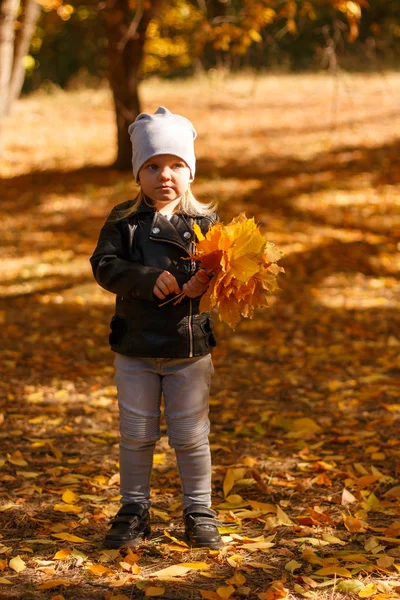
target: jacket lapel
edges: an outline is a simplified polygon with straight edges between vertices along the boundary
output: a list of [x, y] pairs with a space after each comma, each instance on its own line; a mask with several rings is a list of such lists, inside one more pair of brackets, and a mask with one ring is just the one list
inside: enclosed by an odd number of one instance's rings
[[171, 221], [159, 213], [155, 212], [150, 230], [150, 239], [156, 241], [161, 241], [177, 245], [186, 251], [188, 250], [189, 246], [193, 239], [193, 233], [191, 229], [182, 218], [177, 215], [172, 216]]

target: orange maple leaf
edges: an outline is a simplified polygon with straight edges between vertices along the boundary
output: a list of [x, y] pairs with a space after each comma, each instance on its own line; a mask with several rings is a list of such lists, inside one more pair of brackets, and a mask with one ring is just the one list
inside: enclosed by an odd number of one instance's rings
[[209, 311], [214, 307], [218, 308], [220, 320], [226, 322], [233, 330], [242, 317], [253, 318], [255, 307], [263, 307], [268, 306], [268, 298], [277, 288], [277, 275], [285, 270], [276, 264], [283, 254], [274, 245], [266, 240], [253, 218], [249, 219], [242, 213], [227, 225], [216, 223], [204, 236], [197, 224], [193, 227], [198, 240], [195, 247], [195, 255], [191, 257], [199, 262], [200, 266], [215, 274], [208, 289], [201, 299], [200, 306], [200, 311]]

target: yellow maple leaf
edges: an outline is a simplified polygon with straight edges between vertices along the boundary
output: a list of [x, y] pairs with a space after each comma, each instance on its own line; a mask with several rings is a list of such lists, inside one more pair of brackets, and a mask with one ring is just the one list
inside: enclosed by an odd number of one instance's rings
[[268, 307], [268, 296], [277, 289], [277, 276], [284, 270], [276, 264], [283, 254], [271, 243], [267, 241], [260, 231], [253, 218], [248, 219], [242, 212], [227, 225], [217, 223], [211, 227], [205, 236], [197, 225], [193, 226], [198, 240], [195, 253], [193, 257], [201, 266], [214, 274], [207, 291], [202, 297], [200, 303], [200, 311], [205, 312], [217, 307], [220, 320], [226, 322], [233, 330], [242, 317], [252, 318], [256, 307]]

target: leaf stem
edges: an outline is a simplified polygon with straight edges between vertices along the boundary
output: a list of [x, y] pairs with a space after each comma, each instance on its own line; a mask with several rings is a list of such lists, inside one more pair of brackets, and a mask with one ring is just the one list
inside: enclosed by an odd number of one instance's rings
[[181, 292], [181, 293], [174, 296], [164, 302], [158, 305], [161, 307], [171, 302], [175, 301], [174, 304], [176, 304], [180, 302], [186, 294], [183, 292]]

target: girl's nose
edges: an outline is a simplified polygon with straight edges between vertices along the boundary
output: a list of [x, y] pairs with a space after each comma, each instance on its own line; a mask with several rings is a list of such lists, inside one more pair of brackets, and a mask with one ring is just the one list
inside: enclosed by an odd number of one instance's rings
[[160, 170], [160, 179], [163, 181], [169, 180], [170, 178], [170, 171], [169, 167], [165, 167], [161, 169]]

